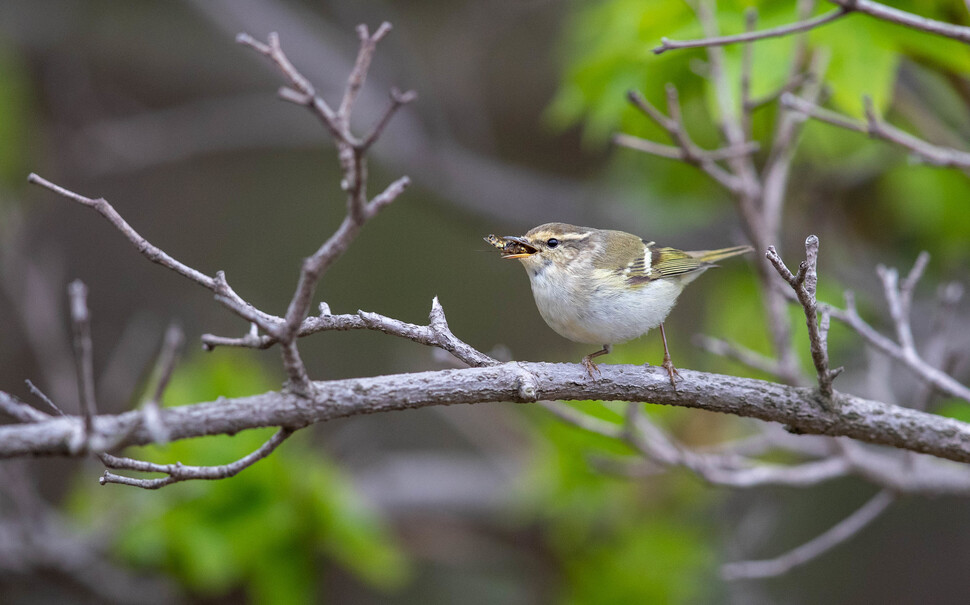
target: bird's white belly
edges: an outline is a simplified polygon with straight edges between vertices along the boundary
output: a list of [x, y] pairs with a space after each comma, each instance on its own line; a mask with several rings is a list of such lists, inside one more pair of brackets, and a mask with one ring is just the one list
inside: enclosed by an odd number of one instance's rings
[[600, 345], [621, 343], [639, 337], [662, 323], [671, 310], [686, 282], [674, 279], [661, 279], [649, 283], [640, 288], [623, 290], [613, 293], [590, 291], [585, 302], [564, 294], [569, 291], [550, 283], [540, 276], [532, 282], [534, 296], [541, 315], [551, 328], [564, 337], [577, 342]]

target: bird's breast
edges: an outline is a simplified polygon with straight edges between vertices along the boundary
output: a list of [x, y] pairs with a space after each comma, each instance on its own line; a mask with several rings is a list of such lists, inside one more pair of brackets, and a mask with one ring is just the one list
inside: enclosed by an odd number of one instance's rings
[[659, 279], [634, 288], [613, 280], [581, 279], [565, 273], [557, 280], [550, 278], [551, 270], [530, 276], [534, 297], [541, 316], [552, 329], [565, 338], [578, 342], [601, 345], [621, 343], [639, 337], [663, 322], [673, 307], [685, 284], [678, 280]]

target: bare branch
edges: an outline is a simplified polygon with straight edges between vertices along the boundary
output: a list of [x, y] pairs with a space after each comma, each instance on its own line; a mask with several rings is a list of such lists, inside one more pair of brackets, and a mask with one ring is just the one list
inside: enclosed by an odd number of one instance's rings
[[181, 353], [184, 342], [184, 334], [179, 324], [171, 323], [166, 331], [152, 374], [151, 382], [154, 386], [149, 397], [142, 405], [145, 426], [153, 436], [156, 443], [162, 444], [168, 441], [168, 433], [159, 416], [161, 399], [170, 380]]
[[[680, 117], [680, 108], [676, 89], [671, 83], [666, 88], [669, 117], [658, 110], [637, 91], [629, 91], [627, 96], [630, 102], [656, 123], [668, 132], [680, 151], [679, 155], [671, 159], [679, 159], [700, 168], [728, 191], [737, 192], [741, 191], [741, 184], [738, 179], [716, 163], [713, 155], [723, 155], [725, 159], [747, 154], [742, 152], [753, 148], [747, 144], [727, 148], [723, 151], [710, 152], [699, 149], [690, 138]], [[644, 140], [647, 145], [640, 146], [639, 151], [653, 153], [650, 149], [659, 150], [667, 146], [656, 146]], [[623, 142], [616, 141], [621, 144], [633, 142], [629, 135], [618, 135]], [[665, 150], [654, 154], [664, 157], [670, 157]]]
[[221, 270], [214, 278], [206, 275], [176, 260], [160, 249], [149, 242], [131, 227], [105, 198], [93, 199], [85, 197], [50, 182], [31, 172], [27, 182], [39, 185], [66, 198], [93, 209], [105, 218], [132, 243], [139, 252], [149, 260], [167, 268], [214, 292], [218, 300], [238, 315], [258, 323], [264, 328], [282, 320], [277, 317], [271, 316], [257, 310], [237, 295], [227, 283]]
[[87, 287], [79, 280], [74, 280], [68, 287], [70, 302], [70, 312], [73, 329], [73, 339], [79, 395], [80, 408], [84, 423], [85, 439], [85, 447], [93, 433], [93, 420], [97, 413], [94, 386], [93, 350], [90, 328], [90, 316], [87, 304]]
[[549, 401], [543, 400], [536, 403], [563, 421], [586, 431], [610, 438], [623, 439], [624, 435], [624, 429], [623, 425], [603, 420], [577, 410], [560, 401]]
[[[804, 310], [809, 336], [812, 357], [816, 370], [819, 390], [826, 401], [831, 402], [834, 391], [832, 381], [843, 369], [829, 369], [827, 344], [819, 324], [816, 295], [817, 281], [817, 259], [819, 242], [817, 236], [811, 235], [806, 240], [806, 260], [800, 266], [798, 274], [792, 274], [780, 257], [773, 246], [769, 246], [766, 256], [780, 274], [791, 286]], [[825, 325], [825, 335], [827, 335], [827, 319]]]
[[710, 151], [699, 149], [688, 152], [684, 148], [660, 144], [631, 135], [620, 133], [613, 136], [613, 143], [627, 148], [670, 159], [689, 161], [694, 158], [699, 162], [724, 160], [743, 155], [747, 155], [759, 151], [759, 144], [755, 141], [750, 141], [740, 148], [724, 148]]
[[753, 31], [735, 35], [725, 36], [711, 36], [700, 39], [679, 41], [662, 38], [661, 45], [653, 49], [654, 54], [661, 54], [669, 50], [721, 46], [786, 36], [800, 32], [808, 31], [836, 20], [850, 13], [850, 7], [843, 6], [839, 8], [814, 18], [774, 28], [758, 31]]
[[[431, 325], [421, 326], [405, 322], [376, 313], [361, 311], [355, 314], [331, 315], [329, 309], [317, 316], [307, 318], [302, 323], [297, 336], [302, 337], [324, 331], [342, 331], [368, 329], [408, 339], [418, 343], [439, 348], [451, 353], [460, 360], [471, 366], [496, 365], [498, 361], [478, 351], [459, 339], [447, 328], [443, 309], [435, 296], [432, 305], [431, 317], [435, 319]], [[207, 334], [202, 336], [203, 345], [209, 349], [219, 346], [230, 346], [263, 349], [271, 347], [279, 341], [271, 335], [259, 335], [252, 332], [242, 337], [236, 338], [223, 337]]]
[[9, 416], [23, 423], [30, 423], [44, 421], [51, 416], [40, 411], [21, 401], [12, 395], [4, 392], [0, 390], [0, 410]]
[[347, 86], [337, 113], [338, 117], [343, 121], [346, 129], [349, 121], [349, 117], [361, 88], [365, 81], [377, 44], [392, 28], [391, 23], [383, 22], [374, 34], [370, 35], [366, 25], [358, 25], [357, 30], [361, 43], [355, 64], [348, 79]]
[[280, 90], [280, 97], [288, 101], [303, 105], [311, 109], [323, 123], [335, 140], [347, 140], [350, 134], [346, 129], [346, 124], [342, 124], [337, 115], [322, 98], [316, 96], [316, 92], [310, 81], [296, 69], [282, 50], [277, 32], [271, 32], [268, 36], [268, 43], [263, 43], [256, 40], [249, 34], [241, 33], [237, 35], [236, 42], [252, 48], [271, 59], [290, 82], [295, 90], [284, 88]]
[[62, 416], [66, 415], [57, 405], [30, 380], [29, 379], [25, 381], [31, 393], [40, 399], [50, 407], [55, 412]]
[[839, 113], [821, 107], [804, 99], [800, 99], [789, 94], [784, 94], [781, 99], [783, 105], [810, 117], [849, 130], [865, 133], [872, 137], [887, 141], [907, 149], [924, 162], [934, 166], [970, 169], [970, 152], [933, 144], [918, 138], [879, 119], [869, 97], [864, 97], [867, 118], [866, 122], [858, 121]]
[[783, 368], [777, 359], [766, 356], [741, 346], [741, 345], [705, 335], [699, 334], [692, 339], [695, 345], [713, 354], [729, 358], [739, 362], [751, 368], [784, 380], [790, 380], [787, 370]]
[[167, 477], [156, 479], [138, 479], [119, 475], [106, 471], [100, 481], [101, 485], [112, 483], [127, 485], [147, 489], [156, 489], [187, 480], [217, 480], [232, 477], [270, 454], [295, 431], [290, 428], [282, 428], [258, 449], [244, 457], [231, 463], [217, 466], [188, 466], [178, 463], [165, 465], [105, 454], [100, 454], [99, 458], [108, 468], [144, 472], [165, 473]]
[[392, 88], [389, 94], [391, 102], [387, 109], [367, 136], [362, 141], [359, 145], [360, 151], [366, 151], [376, 142], [391, 119], [394, 115], [402, 106], [412, 102], [417, 98], [417, 93], [413, 91], [407, 91], [403, 93], [396, 88]]
[[310, 308], [316, 285], [333, 262], [344, 253], [365, 222], [397, 197], [410, 182], [406, 177], [394, 182], [381, 194], [368, 203], [367, 196], [367, 165], [365, 153], [377, 139], [397, 108], [415, 98], [414, 93], [391, 92], [392, 105], [378, 121], [374, 129], [361, 143], [350, 132], [350, 115], [366, 78], [377, 44], [391, 30], [391, 24], [384, 22], [372, 36], [365, 25], [358, 26], [357, 31], [361, 42], [357, 58], [348, 78], [340, 106], [335, 112], [317, 96], [306, 78], [293, 66], [280, 47], [278, 37], [273, 33], [265, 45], [244, 34], [238, 37], [239, 41], [270, 57], [294, 86], [297, 94], [285, 93], [286, 98], [310, 107], [328, 127], [335, 141], [343, 174], [342, 188], [347, 192], [347, 215], [335, 233], [311, 256], [304, 260], [296, 289], [289, 304], [282, 324], [263, 328], [281, 344], [281, 350], [291, 389], [308, 396], [311, 384], [296, 345], [301, 326]]
[[864, 13], [876, 18], [926, 32], [957, 40], [966, 43], [970, 43], [970, 27], [960, 26], [923, 17], [904, 11], [890, 7], [872, 0], [828, 0], [848, 11]]
[[[777, 238], [781, 227], [781, 221], [795, 148], [805, 120], [795, 112], [780, 111], [777, 119], [769, 155], [762, 170], [763, 190], [762, 209], [766, 232]], [[804, 84], [799, 98], [813, 102], [817, 100], [822, 90], [822, 77], [828, 66], [828, 54], [821, 51], [817, 51], [812, 54], [807, 72], [802, 72], [799, 59], [793, 60], [790, 70], [788, 85], [797, 80], [803, 80]], [[798, 48], [802, 48], [804, 41], [800, 35]]]
[[411, 183], [410, 177], [404, 176], [391, 183], [382, 193], [376, 196], [369, 202], [365, 208], [366, 211], [365, 215], [368, 219], [373, 217], [382, 209], [397, 199]]
[[[861, 318], [855, 305], [854, 296], [850, 291], [845, 291], [846, 310], [822, 303], [821, 308], [833, 318], [848, 325], [872, 346], [905, 365], [921, 380], [947, 395], [970, 401], [970, 389], [941, 370], [930, 365], [919, 355], [914, 346], [909, 347], [895, 342], [881, 334]], [[911, 330], [908, 326], [908, 317], [903, 316], [901, 310], [902, 305], [897, 299], [899, 297], [889, 271], [883, 270], [887, 274], [884, 284], [891, 309], [895, 304], [900, 310], [891, 311], [898, 335], [910, 332], [910, 337], [902, 336], [911, 342]], [[918, 260], [910, 274], [914, 281], [923, 269], [916, 270], [923, 264]]]
[[736, 562], [723, 565], [720, 572], [724, 579], [731, 580], [776, 577], [784, 574], [794, 568], [809, 562], [849, 539], [858, 533], [885, 511], [896, 498], [890, 490], [882, 490], [856, 511], [822, 534], [810, 541], [774, 559]]
[[[947, 363], [951, 355], [951, 325], [957, 306], [963, 295], [963, 286], [957, 282], [950, 282], [939, 287], [937, 294], [937, 311], [935, 315], [931, 332], [923, 347], [924, 352], [923, 359], [928, 365], [947, 371]], [[917, 409], [928, 409], [936, 390], [924, 382], [924, 388], [914, 396], [911, 406]]]
[[[751, 80], [754, 56], [754, 44], [748, 43], [743, 47], [743, 51], [741, 64], [740, 83], [741, 113], [740, 119], [741, 123], [741, 130], [745, 140], [752, 140], [752, 128], [751, 119], [752, 107], [750, 98]], [[758, 14], [756, 7], [748, 7], [745, 11], [745, 29], [747, 33], [753, 32], [757, 26]]]

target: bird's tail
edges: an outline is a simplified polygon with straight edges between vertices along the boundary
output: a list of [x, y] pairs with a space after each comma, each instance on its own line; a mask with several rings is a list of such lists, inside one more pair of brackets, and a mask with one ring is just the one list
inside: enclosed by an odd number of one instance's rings
[[750, 252], [754, 250], [752, 246], [744, 245], [714, 250], [692, 251], [687, 253], [692, 257], [706, 263], [713, 263], [720, 260], [731, 257]]

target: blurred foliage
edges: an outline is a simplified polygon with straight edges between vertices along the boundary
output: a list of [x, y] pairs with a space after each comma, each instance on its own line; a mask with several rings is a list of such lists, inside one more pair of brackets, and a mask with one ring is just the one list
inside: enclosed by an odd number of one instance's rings
[[[348, 478], [318, 450], [307, 443], [308, 432], [292, 437], [267, 458], [228, 480], [184, 482], [154, 492], [119, 486], [92, 487], [88, 474], [73, 490], [70, 506], [78, 516], [96, 525], [108, 515], [115, 531], [114, 544], [118, 555], [136, 566], [166, 570], [191, 590], [209, 596], [224, 595], [243, 586], [252, 603], [304, 603], [316, 601], [320, 579], [319, 566], [326, 558], [375, 588], [387, 590], [400, 586], [409, 577], [409, 565], [380, 516], [357, 494]], [[184, 363], [176, 373], [165, 396], [169, 402], [196, 402], [258, 393], [273, 388], [262, 369], [243, 352], [223, 351]], [[162, 464], [177, 461], [195, 465], [224, 464], [255, 450], [276, 430], [248, 430], [236, 436], [215, 436], [138, 449], [128, 454]]]
[[[715, 91], [706, 78], [706, 49], [671, 50], [656, 56], [652, 51], [664, 36], [677, 41], [704, 37], [691, 3], [662, 0], [608, 0], [604, 2], [576, 2], [567, 21], [561, 51], [563, 76], [558, 90], [546, 113], [547, 122], [559, 128], [581, 125], [588, 146], [602, 147], [613, 133], [624, 132], [660, 142], [670, 142], [667, 134], [627, 102], [626, 91], [637, 89], [656, 106], [666, 112], [665, 83], [673, 83], [679, 91], [685, 122], [697, 144], [709, 148], [720, 146]], [[824, 195], [830, 208], [846, 208], [852, 237], [902, 238], [900, 252], [910, 259], [922, 248], [932, 249], [947, 264], [966, 250], [968, 179], [959, 172], [925, 166], [907, 166], [907, 153], [889, 144], [811, 120], [806, 127], [796, 157], [797, 172], [790, 194], [793, 205], [800, 202], [801, 186], [836, 187], [839, 193]], [[970, 69], [970, 48], [961, 43], [855, 14], [809, 32], [809, 48], [826, 56], [825, 87], [828, 107], [857, 118], [863, 117], [863, 95], [872, 96], [878, 113], [920, 136], [926, 128], [941, 143], [959, 147], [970, 132], [966, 95], [960, 80]], [[681, 228], [709, 225], [716, 207], [724, 208], [726, 194], [691, 166], [622, 149], [617, 152], [609, 175], [643, 189], [643, 221]], [[794, 37], [761, 40], [754, 45], [752, 97], [757, 99], [779, 90], [791, 68]], [[744, 32], [744, 9], [755, 6], [759, 15], [758, 30], [796, 22], [796, 3], [790, 0], [749, 1], [729, 0], [716, 3], [719, 32], [726, 35]], [[909, 0], [892, 6], [931, 18], [961, 24], [969, 22], [966, 11], [949, 2]], [[757, 160], [764, 160], [777, 117], [777, 107], [769, 104], [754, 113], [753, 137], [763, 144]], [[725, 68], [736, 108], [740, 99], [739, 72], [743, 45], [724, 46]], [[831, 4], [818, 3], [814, 15], [835, 9]], [[897, 95], [901, 85], [911, 91], [904, 99]]]
[[0, 80], [3, 84], [0, 88], [0, 186], [5, 188], [22, 187], [25, 181], [26, 167], [28, 163], [28, 137], [30, 114], [30, 97], [27, 76], [19, 58], [12, 49], [0, 44]]
[[[628, 89], [640, 90], [656, 105], [664, 107], [663, 85], [669, 81], [678, 87], [685, 102], [703, 93], [710, 108], [714, 107], [714, 91], [692, 72], [691, 62], [705, 56], [705, 49], [677, 50], [654, 55], [652, 51], [664, 37], [681, 40], [704, 37], [691, 4], [666, 0], [612, 0], [576, 3], [567, 26], [564, 45], [565, 64], [562, 85], [548, 112], [554, 124], [567, 125], [581, 121], [589, 138], [601, 142], [617, 131], [643, 132], [645, 119], [625, 101]], [[970, 70], [970, 50], [964, 44], [854, 14], [809, 33], [810, 48], [822, 50], [831, 58], [825, 78], [836, 109], [862, 117], [861, 96], [870, 95], [881, 112], [889, 106], [901, 55], [944, 70], [960, 73]], [[752, 96], [756, 98], [776, 91], [789, 73], [794, 37], [758, 41], [754, 49]], [[796, 21], [795, 2], [784, 0], [757, 2], [730, 0], [717, 3], [718, 30], [725, 35], [744, 32], [744, 10], [752, 6], [759, 11], [758, 29], [768, 29]], [[894, 7], [929, 17], [958, 23], [967, 21], [966, 11], [954, 11], [950, 1], [914, 1], [894, 3]], [[725, 46], [727, 76], [738, 94], [741, 45]], [[830, 4], [819, 3], [815, 15], [834, 10]]]
[[[565, 580], [561, 602], [574, 604], [601, 603], [664, 603], [695, 602], [710, 590], [713, 554], [705, 536], [711, 492], [685, 473], [647, 481], [635, 481], [607, 474], [593, 467], [593, 461], [634, 462], [640, 459], [625, 444], [569, 426], [545, 411], [534, 409], [528, 412], [535, 422], [538, 450], [531, 470], [524, 479], [528, 519], [543, 526], [547, 544], [560, 561]], [[613, 422], [621, 422], [626, 403], [589, 401], [569, 404], [584, 413]], [[652, 407], [649, 413], [657, 423], [676, 424], [683, 410]]]

